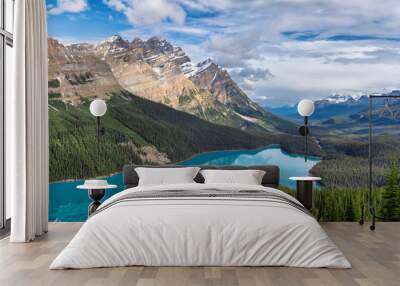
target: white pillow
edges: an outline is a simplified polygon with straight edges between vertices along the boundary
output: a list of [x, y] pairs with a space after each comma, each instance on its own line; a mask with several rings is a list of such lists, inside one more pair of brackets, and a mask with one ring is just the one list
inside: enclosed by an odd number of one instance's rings
[[141, 186], [155, 185], [176, 184], [194, 183], [194, 179], [201, 168], [195, 167], [171, 168], [154, 168], [138, 167], [134, 169], [138, 175], [139, 179], [138, 185]]
[[227, 183], [240, 184], [257, 185], [261, 185], [264, 176], [266, 172], [261, 170], [215, 170], [209, 169], [211, 170], [203, 170], [200, 172], [204, 178], [206, 184], [213, 183]]

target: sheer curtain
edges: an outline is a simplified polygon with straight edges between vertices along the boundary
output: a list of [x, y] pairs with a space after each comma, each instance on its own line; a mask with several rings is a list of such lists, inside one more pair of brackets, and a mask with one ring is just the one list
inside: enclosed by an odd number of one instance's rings
[[6, 187], [11, 189], [11, 231], [10, 242], [28, 242], [47, 231], [48, 223], [48, 133], [47, 86], [48, 82], [47, 75], [47, 36], [45, 0], [19, 0], [15, 2], [14, 35], [14, 50], [13, 93], [11, 97], [6, 99]]

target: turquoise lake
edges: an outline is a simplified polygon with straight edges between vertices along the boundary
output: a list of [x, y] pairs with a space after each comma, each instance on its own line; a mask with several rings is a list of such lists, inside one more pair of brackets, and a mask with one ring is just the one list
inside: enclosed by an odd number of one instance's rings
[[[178, 164], [187, 166], [193, 165], [280, 165], [280, 184], [295, 188], [296, 183], [287, 179], [292, 176], [303, 176], [308, 175], [309, 170], [321, 160], [317, 157], [310, 157], [307, 163], [302, 155], [290, 154], [282, 151], [279, 146], [250, 150], [243, 150], [221, 151], [202, 153]], [[72, 181], [51, 183], [49, 186], [49, 221], [85, 221], [87, 218], [87, 208], [91, 201], [88, 197], [86, 190], [75, 189], [77, 185], [83, 184], [83, 180]], [[122, 174], [119, 173], [105, 178], [109, 183], [118, 185], [117, 189], [106, 192], [105, 199], [123, 190], [123, 183]]]

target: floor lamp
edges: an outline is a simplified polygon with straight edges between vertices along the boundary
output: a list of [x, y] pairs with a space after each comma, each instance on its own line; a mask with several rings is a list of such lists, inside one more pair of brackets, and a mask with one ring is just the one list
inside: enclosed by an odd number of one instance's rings
[[362, 225], [364, 222], [364, 214], [365, 204], [367, 204], [367, 208], [372, 217], [372, 222], [370, 226], [370, 230], [375, 230], [376, 219], [377, 217], [376, 213], [375, 204], [372, 197], [373, 192], [372, 179], [372, 113], [373, 105], [372, 107], [373, 100], [378, 98], [381, 99], [391, 99], [396, 98], [400, 99], [400, 95], [369, 95], [368, 99], [369, 115], [369, 121], [368, 125], [369, 131], [369, 141], [368, 172], [368, 190], [367, 203], [363, 203], [361, 211], [361, 218], [359, 222]]
[[107, 110], [107, 106], [104, 100], [99, 99], [95, 99], [95, 100], [91, 102], [90, 107], [90, 111], [92, 115], [96, 117], [96, 135], [98, 138], [102, 135], [104, 135], [105, 129], [101, 127], [100, 122], [100, 118], [105, 114]]
[[[97, 154], [99, 162], [98, 161], [99, 166], [101, 164], [100, 159], [100, 137], [105, 134], [105, 129], [101, 125], [101, 117], [105, 114], [107, 110], [107, 106], [105, 101], [100, 99], [96, 99], [91, 102], [89, 109], [91, 114], [96, 117], [96, 126], [97, 148]], [[89, 216], [97, 209], [100, 204], [100, 200], [104, 197], [105, 193], [105, 189], [101, 188], [88, 188], [88, 196], [92, 199], [92, 203], [89, 206], [89, 211], [88, 209]]]
[[92, 101], [89, 108], [92, 115], [96, 117], [96, 132], [97, 142], [98, 158], [99, 160], [100, 153], [100, 149], [99, 140], [101, 136], [105, 134], [105, 130], [104, 127], [101, 127], [101, 117], [105, 114], [107, 110], [107, 106], [105, 101], [101, 99], [94, 99], [96, 100]]
[[301, 136], [304, 136], [305, 144], [305, 162], [307, 162], [308, 152], [308, 137], [309, 133], [308, 122], [308, 117], [312, 115], [315, 109], [315, 107], [313, 101], [306, 99], [302, 99], [299, 103], [297, 107], [298, 111], [299, 114], [304, 117], [304, 125], [299, 128], [299, 132]]

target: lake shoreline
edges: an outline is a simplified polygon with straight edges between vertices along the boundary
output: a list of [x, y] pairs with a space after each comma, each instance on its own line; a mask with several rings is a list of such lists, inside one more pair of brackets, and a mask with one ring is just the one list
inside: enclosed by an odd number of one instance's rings
[[[258, 152], [265, 149], [270, 149], [274, 148], [279, 149], [285, 154], [290, 155], [295, 155], [304, 156], [304, 154], [297, 153], [288, 151], [287, 149], [283, 147], [279, 144], [270, 144], [265, 146], [253, 149], [247, 149], [243, 148], [239, 149], [227, 149], [219, 150], [207, 151], [195, 154], [194, 154], [188, 158], [182, 161], [175, 163], [176, 165], [179, 164], [189, 161], [201, 154], [215, 153], [228, 151], [230, 152], [251, 151]], [[310, 159], [322, 160], [322, 156], [320, 157], [321, 156], [308, 155], [307, 157]]]
[[[193, 159], [177, 163], [181, 166], [188, 165], [201, 166], [214, 165], [221, 166], [240, 165], [244, 166], [267, 165], [277, 165], [280, 169], [280, 185], [286, 189], [296, 189], [296, 182], [288, 179], [293, 176], [309, 176], [310, 169], [321, 160], [311, 158], [306, 163], [303, 155], [292, 154], [288, 153], [278, 145], [270, 145], [263, 148], [204, 152], [191, 157]], [[61, 221], [84, 221], [87, 217], [87, 206], [90, 202], [87, 192], [75, 191], [78, 184], [83, 184], [84, 179], [78, 180], [70, 180], [49, 184], [49, 219]], [[122, 172], [113, 172], [110, 177], [104, 176], [100, 178], [105, 178], [111, 184], [117, 185], [117, 188], [107, 191], [104, 198], [106, 199], [125, 189]]]
[[[270, 144], [265, 146], [253, 149], [247, 149], [243, 148], [239, 149], [228, 149], [208, 151], [198, 153], [192, 155], [184, 160], [171, 164], [169, 165], [177, 165], [185, 163], [185, 162], [193, 160], [193, 158], [197, 157], [203, 154], [211, 154], [221, 152], [243, 152], [243, 151], [256, 153], [266, 149], [280, 149], [282, 153], [291, 156], [295, 155], [302, 156], [305, 154], [290, 152], [283, 147], [279, 144]], [[115, 172], [108, 174], [99, 176], [92, 178], [67, 179], [58, 181], [50, 182], [48, 184], [52, 184], [74, 182], [81, 180], [90, 179], [98, 179], [110, 177], [122, 173], [122, 169], [120, 172]], [[322, 161], [322, 157], [312, 155], [307, 157], [312, 160], [318, 160]], [[311, 168], [309, 171], [311, 172]]]
[[103, 175], [102, 175], [95, 177], [87, 178], [69, 179], [62, 180], [49, 182], [49, 184], [63, 183], [74, 182], [81, 180], [92, 179], [100, 179], [110, 177], [116, 175], [117, 175], [122, 172], [114, 172], [109, 174]]

